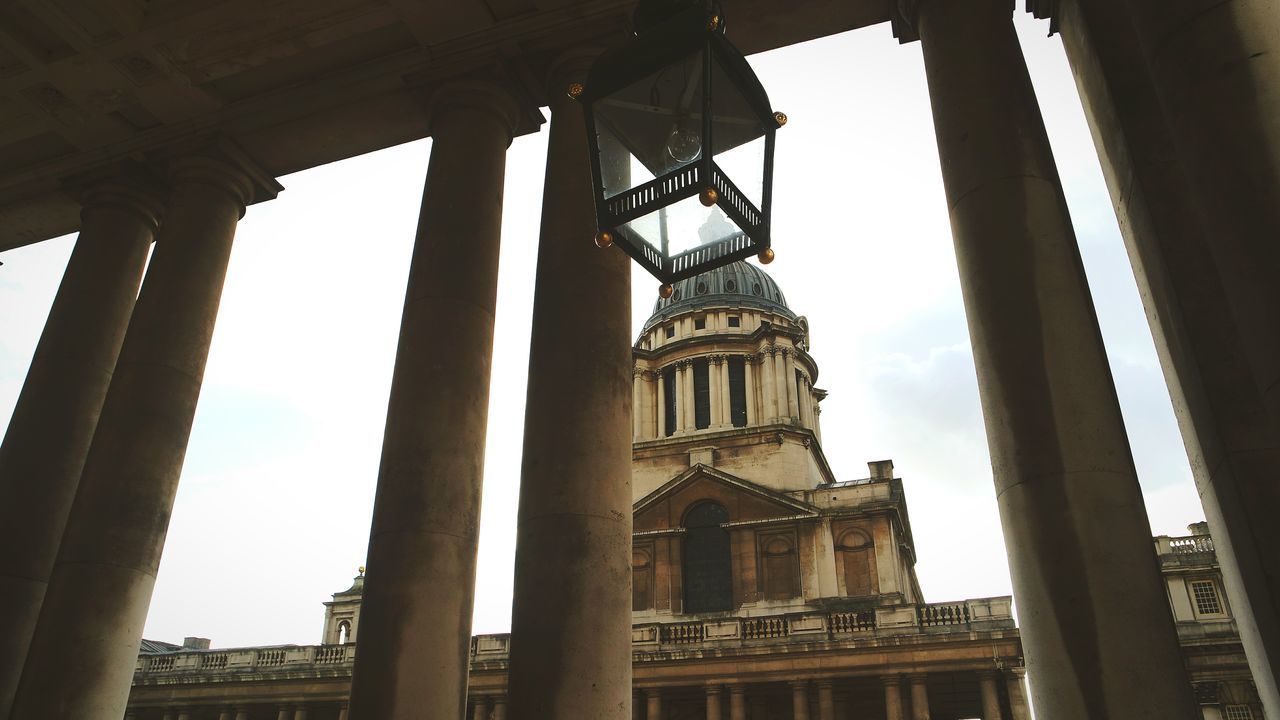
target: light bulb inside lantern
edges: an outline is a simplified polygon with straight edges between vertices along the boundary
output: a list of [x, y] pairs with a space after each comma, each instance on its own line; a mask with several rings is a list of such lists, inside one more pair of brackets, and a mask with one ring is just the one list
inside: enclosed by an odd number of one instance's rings
[[667, 153], [677, 166], [696, 161], [701, 155], [701, 137], [696, 127], [682, 123], [671, 132], [666, 144]]

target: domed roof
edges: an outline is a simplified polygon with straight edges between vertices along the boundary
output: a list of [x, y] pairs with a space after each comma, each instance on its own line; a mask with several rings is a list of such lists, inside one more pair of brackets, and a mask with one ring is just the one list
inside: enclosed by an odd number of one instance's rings
[[647, 331], [655, 325], [676, 315], [706, 307], [727, 305], [752, 307], [780, 313], [794, 320], [796, 316], [786, 304], [785, 297], [776, 282], [761, 269], [744, 261], [739, 261], [674, 283], [671, 298], [659, 298], [650, 317], [646, 322], [643, 331]]

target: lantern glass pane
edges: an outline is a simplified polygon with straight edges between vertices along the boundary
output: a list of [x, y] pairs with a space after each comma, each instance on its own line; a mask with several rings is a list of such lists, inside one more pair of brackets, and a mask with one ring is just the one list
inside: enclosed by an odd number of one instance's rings
[[772, 118], [762, 118], [744, 96], [735, 76], [727, 72], [718, 55], [712, 54], [712, 155], [715, 162], [749, 200], [760, 210], [763, 199], [763, 183], [765, 159], [765, 122], [772, 122]]
[[618, 230], [631, 239], [644, 241], [664, 255], [673, 256], [704, 246], [732, 238], [744, 236], [742, 232], [728, 216], [717, 206], [705, 207], [697, 197], [689, 197], [671, 205], [657, 210], [623, 225]]
[[[680, 59], [628, 86], [594, 102], [592, 111], [597, 132], [603, 142], [606, 138], [616, 140], [633, 158], [629, 167], [632, 187], [672, 170], [694, 162], [701, 157], [702, 131], [703, 55], [701, 51]], [[609, 187], [606, 181], [605, 198], [615, 195], [627, 188]]]

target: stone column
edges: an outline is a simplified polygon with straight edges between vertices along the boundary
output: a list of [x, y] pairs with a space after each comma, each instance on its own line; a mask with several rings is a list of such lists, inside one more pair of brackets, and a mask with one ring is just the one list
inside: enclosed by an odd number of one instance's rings
[[657, 406], [656, 410], [657, 432], [657, 438], [660, 439], [666, 437], [666, 392], [665, 375], [671, 369], [663, 369], [658, 372], [657, 377]]
[[492, 720], [507, 720], [507, 700], [505, 696], [498, 696], [493, 699], [493, 711]]
[[646, 720], [664, 720], [662, 696], [661, 690], [656, 688], [645, 689], [646, 703], [646, 711], [645, 716]]
[[908, 677], [910, 690], [912, 720], [930, 720], [930, 713], [927, 680], [927, 676], [923, 674], [913, 674]]
[[293, 716], [292, 714], [293, 720], [307, 720], [308, 714], [307, 706], [303, 705], [299, 705], [294, 708]]
[[291, 720], [292, 714], [290, 706], [280, 706], [277, 713], [277, 720]]
[[776, 377], [774, 369], [774, 347], [768, 347], [761, 350], [760, 380], [762, 391], [762, 415], [761, 424], [776, 422], [778, 414], [777, 407], [777, 392]]
[[677, 361], [672, 365], [675, 376], [674, 388], [675, 392], [675, 403], [676, 433], [684, 433], [687, 429], [686, 414], [688, 407], [685, 397], [685, 361]]
[[794, 395], [794, 391], [786, 380], [787, 356], [787, 348], [777, 347], [774, 350], [773, 367], [774, 371], [773, 380], [775, 388], [777, 407], [777, 416], [780, 422], [790, 418], [790, 397]]
[[162, 715], [162, 720], [175, 720], [175, 715], [173, 710], [166, 709]]
[[1037, 672], [1036, 705], [1049, 717], [1190, 718], [1194, 707], [1171, 620], [1163, 609], [1167, 603], [1152, 556], [1148, 524], [1110, 372], [1054, 162], [1005, 0], [976, 0], [962, 4], [929, 0], [919, 3], [917, 25], [921, 41], [1000, 508], [1029, 667]]
[[836, 720], [834, 696], [833, 691], [833, 682], [830, 680], [821, 680], [817, 682], [818, 696], [819, 720]]
[[[349, 720], [349, 707], [346, 703], [339, 707], [338, 720]], [[247, 718], [243, 718], [237, 717], [237, 720], [247, 720]]]
[[793, 716], [794, 720], [809, 720], [809, 712], [808, 681], [795, 681], [789, 683], [792, 690], [792, 696]]
[[473, 699], [472, 720], [488, 720], [489, 710], [487, 698], [483, 696], [478, 696]]
[[160, 211], [153, 189], [141, 178], [122, 178], [115, 182], [96, 184], [82, 194], [81, 229], [0, 447], [0, 547], [15, 549], [0, 566], [0, 617], [5, 618], [5, 631], [0, 634], [0, 717], [8, 716], [70, 508], [134, 304]]
[[721, 698], [722, 688], [719, 686], [710, 686], [705, 689], [706, 695], [706, 720], [722, 720], [723, 718]]
[[881, 678], [885, 694], [886, 720], [905, 720], [903, 711], [901, 682], [899, 676], [887, 676]]
[[745, 686], [741, 685], [731, 685], [729, 688], [730, 720], [746, 720]]
[[[178, 713], [178, 720], [192, 720], [192, 710], [183, 708]], [[305, 720], [305, 717], [300, 719], [294, 719], [297, 720]]]
[[643, 410], [644, 404], [642, 395], [643, 389], [643, 380], [642, 376], [643, 372], [638, 366], [632, 368], [633, 384], [633, 439], [638, 440], [643, 439], [643, 431], [644, 415]]
[[727, 395], [727, 389], [721, 382], [721, 372], [723, 364], [722, 356], [716, 355], [708, 358], [709, 422], [712, 429], [721, 428], [725, 421], [725, 417], [722, 413], [721, 402]]
[[[1217, 222], [1198, 210], [1204, 198], [1204, 178], [1189, 171], [1158, 95], [1138, 35], [1124, 3], [1078, 2], [1063, 4], [1060, 13], [1063, 41], [1086, 111], [1146, 311], [1221, 567], [1232, 609], [1260, 696], [1270, 715], [1280, 717], [1280, 555], [1270, 550], [1280, 545], [1280, 526], [1272, 520], [1280, 513], [1280, 489], [1273, 480], [1280, 474], [1280, 424], [1268, 411], [1263, 386], [1256, 382], [1246, 344], [1258, 329], [1235, 315], [1228, 294], [1246, 289], [1214, 259], [1221, 251]], [[1202, 66], [1230, 68], [1234, 79], [1274, 61], [1274, 55]], [[1210, 106], [1230, 116], [1240, 105], [1230, 102]], [[1204, 17], [1243, 7], [1245, 3], [1227, 3]], [[1214, 43], [1212, 52], [1230, 52], [1240, 46]], [[1236, 92], [1240, 87], [1226, 81], [1213, 92]], [[1183, 25], [1187, 33], [1201, 32], [1205, 26], [1194, 22]], [[1202, 52], [1191, 52], [1184, 60], [1203, 63]], [[1176, 8], [1174, 15], [1199, 5]]]
[[734, 427], [734, 421], [732, 412], [731, 393], [731, 386], [729, 378], [729, 367], [728, 356], [721, 356], [721, 362], [719, 366], [720, 376], [720, 410], [722, 421], [722, 427], [729, 428]]
[[506, 150], [519, 117], [519, 105], [500, 89], [477, 83], [452, 85], [438, 91], [432, 109], [432, 149], [409, 276], [390, 397], [370, 536], [362, 615], [350, 702], [357, 718], [462, 717], [465, 707], [490, 375]]
[[683, 364], [684, 382], [681, 400], [684, 407], [684, 415], [685, 429], [689, 432], [697, 431], [696, 394], [695, 389], [694, 368], [692, 360], [686, 360]]
[[136, 658], [199, 393], [237, 221], [250, 200], [273, 197], [280, 187], [230, 147], [175, 162], [172, 197], [123, 344], [64, 532], [12, 712], [14, 720], [56, 717], [116, 717], [124, 714]]
[[229, 708], [223, 708], [219, 713], [219, 720], [233, 720], [234, 715], [234, 711]]
[[798, 421], [801, 417], [799, 402], [797, 378], [795, 363], [795, 348], [784, 349], [784, 382], [786, 387], [788, 400], [787, 405], [788, 416]]
[[757, 419], [756, 392], [755, 369], [751, 356], [747, 356], [744, 360], [744, 380], [746, 400], [746, 418], [748, 426], [756, 425]]
[[979, 673], [979, 682], [982, 710], [982, 720], [1003, 720], [997, 684], [998, 673], [994, 672]]
[[[249, 709], [244, 707], [240, 707], [236, 709], [235, 720], [249, 720]], [[347, 720], [342, 715], [340, 710], [340, 716], [339, 720]]]
[[1012, 668], [1006, 678], [1007, 688], [1011, 711], [1011, 720], [1032, 720], [1026, 696], [1024, 679], [1025, 673], [1025, 668]]
[[[553, 72], [549, 94], [552, 117], [536, 278], [515, 565], [509, 695], [512, 714], [523, 720], [566, 718], [623, 720], [630, 717], [631, 677], [631, 601], [632, 499], [631, 388], [627, 374], [631, 364], [630, 261], [618, 248], [599, 249], [590, 241], [596, 231], [583, 114], [564, 89], [584, 75], [590, 59], [581, 57]], [[576, 438], [574, 452], [564, 452], [564, 437]]]

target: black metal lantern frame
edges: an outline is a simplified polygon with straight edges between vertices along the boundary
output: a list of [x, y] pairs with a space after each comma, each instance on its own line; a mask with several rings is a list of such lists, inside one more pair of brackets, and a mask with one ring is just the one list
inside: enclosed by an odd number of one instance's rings
[[[615, 243], [666, 285], [753, 255], [771, 260], [770, 219], [775, 133], [787, 118], [772, 111], [765, 90], [743, 55], [726, 39], [719, 3], [693, 0], [685, 8], [638, 30], [635, 39], [599, 57], [588, 75], [585, 88], [575, 88], [586, 118], [600, 245]], [[667, 221], [672, 206], [695, 197], [712, 212], [703, 227], [718, 223], [698, 245], [681, 250], [672, 234], [691, 235], [692, 230]], [[717, 162], [717, 156], [763, 140], [761, 165], [754, 167], [757, 145], [744, 150], [750, 179], [752, 192], [744, 192]], [[647, 177], [632, 185], [633, 168]]]

